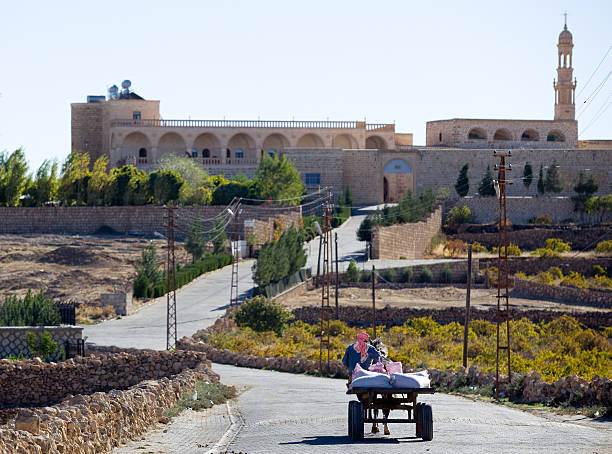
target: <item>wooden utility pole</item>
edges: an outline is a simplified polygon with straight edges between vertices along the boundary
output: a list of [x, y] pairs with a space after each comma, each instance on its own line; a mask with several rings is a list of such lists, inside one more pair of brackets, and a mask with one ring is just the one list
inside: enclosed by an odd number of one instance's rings
[[371, 277], [372, 285], [372, 320], [373, 336], [374, 340], [377, 337], [376, 332], [376, 312], [375, 289], [376, 278], [375, 271], [375, 267], [376, 266], [372, 265], [372, 273]]
[[[320, 345], [319, 372], [322, 377], [325, 364], [326, 366], [326, 372], [329, 373], [330, 369], [330, 324], [331, 308], [329, 303], [330, 285], [330, 275], [333, 268], [330, 262], [331, 240], [331, 217], [332, 213], [331, 194], [331, 190], [328, 190], [327, 202], [324, 209], [324, 224], [322, 230], [322, 240], [323, 264], [321, 278], [321, 303], [320, 326]], [[326, 349], [327, 353], [326, 359], [324, 362], [323, 353]]]
[[463, 367], [467, 369], [468, 343], [468, 338], [470, 315], [470, 295], [471, 291], [472, 271], [472, 244], [468, 244], [468, 251], [467, 277], [466, 281], [467, 283], [466, 294], [466, 308], [465, 313], [464, 334], [463, 357]]

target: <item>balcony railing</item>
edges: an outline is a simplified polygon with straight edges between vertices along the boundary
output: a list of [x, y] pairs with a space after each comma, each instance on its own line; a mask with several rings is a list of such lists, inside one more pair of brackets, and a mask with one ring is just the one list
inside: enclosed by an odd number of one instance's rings
[[278, 121], [256, 120], [174, 120], [152, 119], [142, 119], [138, 120], [130, 119], [119, 119], [111, 121], [111, 127], [168, 127], [191, 128], [278, 128], [305, 129], [365, 129], [369, 131], [394, 131], [394, 124], [367, 124], [363, 122], [353, 121]]

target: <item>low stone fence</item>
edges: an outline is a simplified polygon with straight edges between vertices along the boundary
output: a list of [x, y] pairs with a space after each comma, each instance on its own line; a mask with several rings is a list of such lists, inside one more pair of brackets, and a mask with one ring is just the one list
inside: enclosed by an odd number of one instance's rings
[[[539, 402], [556, 404], [567, 403], [578, 405], [600, 405], [612, 408], [612, 379], [595, 377], [590, 382], [575, 376], [564, 377], [552, 383], [541, 381], [541, 375], [535, 371], [523, 377], [518, 387], [518, 395], [512, 396], [513, 400], [531, 403]], [[319, 365], [317, 361], [292, 357], [266, 357], [235, 353], [227, 349], [221, 350], [194, 338], [182, 338], [177, 344], [177, 348], [205, 352], [208, 358], [215, 362], [253, 368], [278, 370], [285, 372], [315, 374], [319, 374]], [[466, 371], [461, 365], [458, 370], [450, 370], [428, 369], [433, 387], [440, 387], [448, 389], [454, 389], [460, 386], [495, 386], [495, 371], [485, 373], [473, 365]], [[341, 361], [331, 360], [325, 376], [348, 379], [348, 371]], [[507, 376], [500, 374], [500, 392], [506, 394]], [[404, 365], [404, 372], [412, 372], [413, 370]]]
[[[217, 382], [219, 376], [210, 370], [205, 355], [197, 352], [176, 351], [144, 355], [136, 363], [120, 361], [124, 369], [130, 369], [132, 374], [141, 375], [138, 368], [145, 368], [149, 375], [163, 375], [162, 379], [141, 381], [136, 385], [122, 391], [115, 389], [107, 393], [95, 392], [90, 395], [75, 395], [67, 394], [62, 402], [53, 406], [17, 410], [16, 418], [5, 425], [0, 425], [0, 453], [74, 454], [108, 452], [127, 439], [137, 439], [156, 422], [166, 422], [163, 412], [173, 406], [181, 396], [193, 389], [197, 381]], [[30, 378], [20, 386], [33, 386], [29, 381], [34, 380], [36, 385], [47, 383], [47, 388], [60, 382], [54, 382], [54, 366], [30, 361], [26, 365], [14, 363], [12, 369], [27, 370]], [[82, 369], [76, 374], [83, 383], [91, 382], [95, 383], [108, 374], [112, 374], [113, 365], [107, 363], [110, 357], [89, 357], [81, 359], [96, 366], [94, 370]], [[6, 374], [7, 364], [2, 360], [0, 378]], [[156, 373], [158, 367], [166, 369], [164, 373]], [[126, 361], [130, 355], [120, 353]], [[178, 365], [168, 368], [171, 363]]]
[[126, 292], [120, 292], [104, 294], [101, 294], [101, 306], [103, 307], [108, 305], [112, 306], [116, 315], [124, 316], [128, 315], [132, 313], [133, 299], [133, 293], [130, 291]]
[[[412, 319], [422, 317], [430, 317], [438, 323], [445, 324], [456, 322], [463, 324], [465, 320], [465, 307], [451, 307], [442, 309], [400, 308], [385, 307], [377, 310], [376, 315], [377, 323], [388, 327], [399, 326]], [[515, 320], [526, 318], [535, 323], [544, 322], [549, 322], [563, 314], [570, 315], [588, 328], [598, 329], [602, 326], [612, 326], [612, 312], [575, 312], [571, 313], [547, 310], [521, 310], [510, 308], [510, 317]], [[340, 305], [339, 310], [339, 319], [350, 326], [368, 327], [371, 323], [372, 312], [370, 307], [348, 307]], [[311, 324], [318, 324], [321, 311], [320, 307], [308, 306], [292, 310], [295, 319]], [[486, 310], [476, 309], [472, 307], [470, 311], [472, 320], [484, 320], [495, 323], [497, 315], [494, 309]]]
[[514, 288], [511, 294], [514, 296], [549, 299], [561, 301], [567, 304], [583, 305], [601, 308], [612, 309], [612, 291], [603, 291], [545, 284], [519, 278], [514, 276]]
[[442, 206], [438, 206], [425, 220], [414, 223], [399, 224], [386, 227], [375, 227], [372, 231], [372, 255], [374, 259], [399, 259], [403, 257], [410, 259], [418, 259], [423, 257], [430, 245], [431, 239], [442, 228]]
[[[534, 257], [510, 257], [508, 263], [509, 273], [514, 274], [520, 272], [530, 275], [535, 275], [541, 271], [545, 271], [554, 266], [560, 268], [564, 275], [572, 271], [588, 276], [592, 275], [594, 265], [599, 265], [612, 271], [612, 257], [592, 257], [594, 258], [580, 257], [544, 258]], [[479, 269], [483, 270], [493, 266], [498, 267], [498, 260], [496, 256], [495, 258], [479, 258]]]
[[[38, 338], [43, 331], [48, 331], [54, 341], [58, 343], [58, 349], [64, 346], [67, 341], [74, 345], [82, 336], [83, 328], [72, 326], [45, 326], [43, 327], [0, 327], [0, 358], [12, 355], [16, 357], [21, 354], [25, 357], [31, 357], [25, 338], [27, 332], [33, 332]], [[54, 361], [58, 359], [58, 353], [48, 359]], [[0, 405], [2, 401], [0, 398]]]
[[195, 369], [201, 364], [207, 367], [211, 364], [206, 362], [206, 356], [192, 352], [163, 352], [156, 352], [104, 354], [73, 358], [59, 363], [45, 363], [38, 359], [22, 361], [0, 360], [0, 405], [7, 407], [55, 404], [70, 395], [106, 392], [115, 389], [125, 389], [144, 380], [153, 380], [178, 374], [187, 369]]

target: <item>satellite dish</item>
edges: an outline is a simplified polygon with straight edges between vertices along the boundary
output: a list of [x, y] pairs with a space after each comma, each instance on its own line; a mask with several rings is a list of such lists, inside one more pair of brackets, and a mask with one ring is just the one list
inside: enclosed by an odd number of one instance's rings
[[122, 88], [125, 89], [129, 89], [131, 85], [131, 81], [129, 80], [124, 80], [121, 84]]

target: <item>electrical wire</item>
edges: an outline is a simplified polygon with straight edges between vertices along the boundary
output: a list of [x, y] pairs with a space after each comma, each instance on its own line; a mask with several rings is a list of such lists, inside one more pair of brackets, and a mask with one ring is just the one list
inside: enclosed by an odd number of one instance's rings
[[585, 90], [595, 74], [601, 66], [612, 48], [612, 44], [607, 50], [599, 63], [583, 87], [576, 96], [576, 97], [580, 97], [581, 93]]

